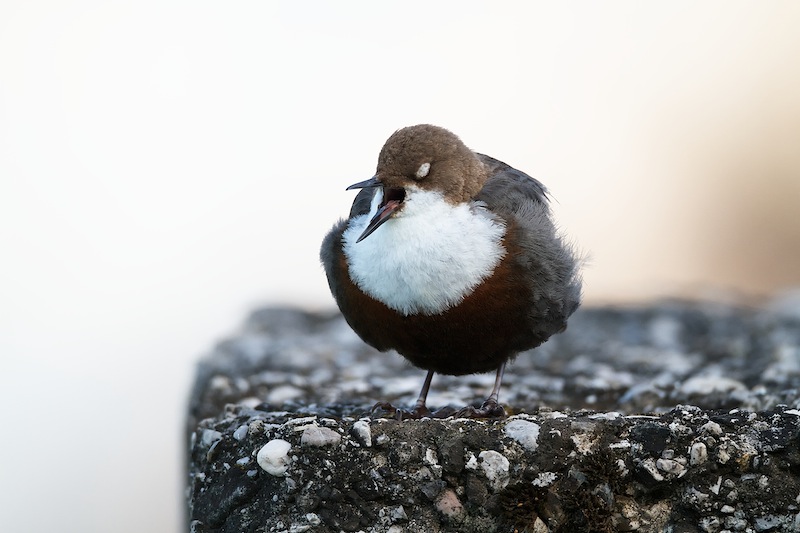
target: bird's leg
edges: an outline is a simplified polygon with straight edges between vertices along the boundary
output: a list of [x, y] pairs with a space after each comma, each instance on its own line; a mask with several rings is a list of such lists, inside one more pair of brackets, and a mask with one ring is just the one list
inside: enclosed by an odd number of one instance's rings
[[411, 413], [415, 415], [419, 418], [423, 416], [429, 416], [430, 412], [426, 405], [426, 401], [432, 379], [434, 372], [433, 370], [429, 370], [427, 374], [414, 408]]
[[414, 408], [410, 411], [406, 411], [395, 407], [389, 402], [379, 402], [374, 405], [372, 409], [373, 412], [379, 408], [384, 410], [394, 412], [394, 417], [399, 420], [406, 419], [418, 419], [432, 416], [432, 414], [426, 405], [426, 401], [434, 371], [429, 369]]
[[497, 370], [494, 386], [489, 396], [479, 409], [471, 406], [467, 406], [456, 413], [455, 417], [472, 418], [483, 418], [502, 417], [506, 416], [505, 410], [498, 402], [500, 388], [504, 374], [505, 366], [503, 362]]
[[505, 416], [505, 411], [498, 403], [500, 389], [504, 375], [506, 362], [503, 362], [497, 371], [494, 385], [490, 395], [480, 408], [483, 409], [487, 409], [493, 412], [498, 410], [502, 413], [498, 415], [489, 415], [492, 416]]

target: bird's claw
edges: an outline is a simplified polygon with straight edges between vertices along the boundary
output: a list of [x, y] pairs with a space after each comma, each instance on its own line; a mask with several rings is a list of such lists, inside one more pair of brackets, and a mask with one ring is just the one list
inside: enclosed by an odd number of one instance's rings
[[374, 414], [379, 410], [387, 411], [391, 415], [387, 418], [394, 418], [397, 420], [418, 420], [424, 418], [446, 418], [453, 415], [455, 411], [453, 408], [445, 407], [438, 409], [435, 411], [430, 411], [424, 404], [415, 406], [411, 411], [398, 408], [388, 402], [377, 402], [372, 408], [369, 413]]
[[494, 400], [492, 399], [488, 399], [482, 404], [480, 408], [476, 408], [473, 406], [467, 406], [456, 412], [454, 416], [457, 418], [502, 418], [506, 417], [505, 409]]
[[374, 414], [379, 410], [385, 411], [390, 415], [385, 418], [394, 418], [398, 420], [411, 419], [419, 419], [425, 416], [429, 416], [429, 412], [425, 406], [423, 409], [414, 408], [416, 409], [409, 411], [402, 409], [396, 407], [388, 402], [382, 401], [375, 404], [370, 411], [370, 414]]

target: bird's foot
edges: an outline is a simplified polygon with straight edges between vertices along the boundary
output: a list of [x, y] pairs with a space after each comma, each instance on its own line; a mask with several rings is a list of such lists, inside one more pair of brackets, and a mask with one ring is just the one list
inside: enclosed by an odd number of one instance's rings
[[453, 415], [457, 418], [502, 418], [506, 417], [506, 413], [503, 407], [496, 402], [493, 398], [489, 398], [482, 404], [480, 408], [476, 408], [473, 406], [466, 406]]
[[454, 408], [444, 407], [431, 412], [426, 405], [416, 405], [411, 411], [398, 408], [388, 402], [377, 402], [370, 411], [373, 415], [377, 410], [382, 410], [390, 413], [388, 418], [394, 418], [398, 420], [405, 420], [412, 419], [416, 420], [424, 418], [446, 418], [453, 415], [455, 412]]
[[386, 411], [390, 415], [386, 418], [394, 418], [398, 420], [413, 419], [420, 419], [424, 417], [430, 417], [432, 412], [424, 405], [418, 405], [410, 411], [395, 407], [395, 406], [388, 402], [378, 402], [371, 408], [371, 414], [373, 414], [379, 410]]

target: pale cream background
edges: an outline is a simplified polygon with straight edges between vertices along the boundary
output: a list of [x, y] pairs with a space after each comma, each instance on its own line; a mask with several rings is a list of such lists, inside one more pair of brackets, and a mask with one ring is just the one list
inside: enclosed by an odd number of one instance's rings
[[551, 187], [561, 227], [592, 257], [585, 274], [588, 302], [638, 300], [660, 295], [759, 298], [800, 282], [800, 2], [619, 2], [607, 3], [341, 2], [77, 1], [6, 0], [0, 4], [0, 518], [4, 532], [172, 532], [181, 529], [182, 415], [195, 360], [257, 305], [276, 301], [324, 309], [332, 305], [317, 258], [318, 243], [335, 218], [345, 214], [354, 195], [343, 187], [371, 176], [381, 143], [398, 127], [428, 121], [453, 129], [470, 146], [527, 171]]

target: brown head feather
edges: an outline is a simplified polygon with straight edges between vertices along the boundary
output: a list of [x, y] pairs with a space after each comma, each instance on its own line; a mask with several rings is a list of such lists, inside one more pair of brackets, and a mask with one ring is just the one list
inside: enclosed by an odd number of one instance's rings
[[[453, 203], [466, 202], [473, 198], [480, 191], [488, 177], [488, 170], [481, 160], [454, 134], [443, 128], [427, 124], [423, 124], [400, 129], [388, 138], [379, 155], [376, 176], [387, 187], [403, 187], [412, 182], [423, 189], [442, 191], [447, 200]], [[431, 166], [426, 176], [418, 178], [417, 173], [421, 166], [427, 163]]]

